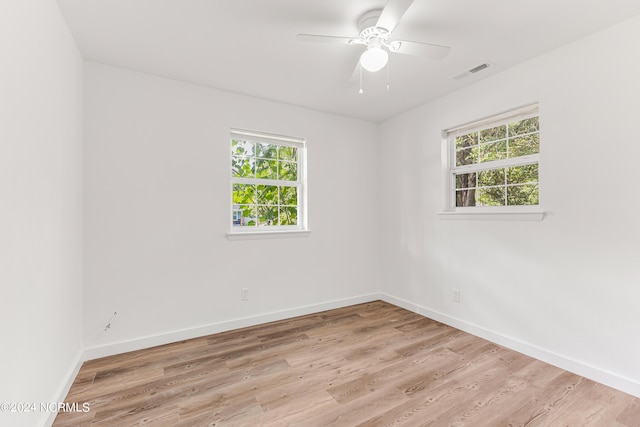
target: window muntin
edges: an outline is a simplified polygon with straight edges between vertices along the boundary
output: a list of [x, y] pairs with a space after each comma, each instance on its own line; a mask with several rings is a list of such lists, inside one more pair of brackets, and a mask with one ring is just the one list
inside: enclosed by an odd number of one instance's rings
[[304, 230], [306, 226], [304, 207], [304, 155], [305, 145], [304, 140], [254, 132], [232, 130], [231, 135], [231, 194], [232, 203], [231, 232], [291, 230]]
[[497, 116], [494, 120], [488, 119], [446, 132], [449, 157], [450, 194], [449, 209], [457, 210], [514, 206], [532, 206], [539, 205], [539, 156], [540, 146], [538, 110], [536, 104]]

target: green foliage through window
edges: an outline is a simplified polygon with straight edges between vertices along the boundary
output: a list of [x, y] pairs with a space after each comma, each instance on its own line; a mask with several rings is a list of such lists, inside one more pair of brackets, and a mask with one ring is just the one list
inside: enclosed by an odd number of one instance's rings
[[262, 226], [294, 226], [299, 225], [299, 205], [300, 197], [299, 160], [300, 152], [299, 147], [276, 144], [272, 144], [232, 138], [231, 143], [232, 202], [233, 204], [233, 225], [241, 227]]
[[539, 205], [539, 173], [538, 154], [540, 149], [539, 126], [539, 116], [533, 116], [500, 125], [490, 125], [486, 128], [453, 137], [451, 141], [454, 155], [453, 178], [456, 207], [534, 205]]

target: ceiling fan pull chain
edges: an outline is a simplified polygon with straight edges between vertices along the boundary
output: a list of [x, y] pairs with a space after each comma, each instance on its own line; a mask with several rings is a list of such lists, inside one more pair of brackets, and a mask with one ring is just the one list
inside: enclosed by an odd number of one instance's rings
[[362, 81], [362, 67], [363, 66], [359, 65], [359, 81], [360, 83], [359, 94], [363, 94]]
[[389, 91], [390, 87], [390, 62], [388, 62], [387, 65], [387, 81], [386, 88], [387, 92]]

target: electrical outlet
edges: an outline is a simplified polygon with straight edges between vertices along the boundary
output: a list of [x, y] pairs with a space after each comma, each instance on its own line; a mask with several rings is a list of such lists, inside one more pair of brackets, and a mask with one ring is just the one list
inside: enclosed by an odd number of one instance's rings
[[248, 288], [242, 288], [241, 291], [241, 300], [248, 300]]
[[459, 289], [452, 289], [452, 301], [458, 303], [460, 302], [461, 294]]

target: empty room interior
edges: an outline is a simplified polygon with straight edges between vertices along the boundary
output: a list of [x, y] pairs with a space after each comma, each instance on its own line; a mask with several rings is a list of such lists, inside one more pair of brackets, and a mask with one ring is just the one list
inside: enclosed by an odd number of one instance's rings
[[507, 0], [271, 0], [6, 0], [0, 6], [0, 182], [2, 198], [0, 237], [2, 339], [0, 392], [1, 426], [418, 425], [640, 426], [640, 236], [637, 176], [640, 156], [640, 1], [546, 0], [531, 2]]

